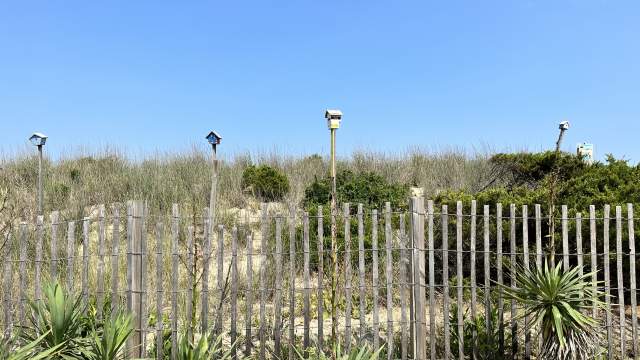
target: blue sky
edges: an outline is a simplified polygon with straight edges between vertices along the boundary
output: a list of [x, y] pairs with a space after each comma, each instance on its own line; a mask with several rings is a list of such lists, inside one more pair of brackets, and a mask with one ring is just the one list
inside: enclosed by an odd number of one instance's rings
[[573, 124], [563, 147], [571, 152], [579, 141], [595, 142], [598, 159], [609, 153], [640, 161], [640, 25], [640, 1], [309, 1], [49, 1], [0, 1], [0, 150], [6, 153], [25, 148], [25, 138], [36, 129], [51, 136], [47, 150], [55, 156], [80, 147], [91, 148], [116, 147], [134, 153], [183, 150], [195, 145], [206, 147], [203, 137], [209, 129], [216, 129], [225, 137], [221, 152], [276, 149], [291, 154], [327, 152], [328, 136], [322, 113], [325, 107], [341, 108], [345, 115], [338, 141], [341, 155], [363, 149], [394, 153], [416, 146], [434, 149], [451, 147], [538, 150], [553, 147], [559, 120], [568, 119]]

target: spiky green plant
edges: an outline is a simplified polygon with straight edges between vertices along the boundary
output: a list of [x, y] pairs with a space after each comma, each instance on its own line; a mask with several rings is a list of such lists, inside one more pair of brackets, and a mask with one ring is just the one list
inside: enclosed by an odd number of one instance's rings
[[178, 345], [178, 353], [177, 360], [209, 360], [213, 359], [218, 360], [226, 360], [231, 359], [231, 349], [223, 349], [222, 343], [223, 339], [223, 335], [222, 334], [217, 337], [210, 339], [206, 336], [201, 336], [197, 343], [192, 343], [186, 335], [183, 335]]
[[[598, 324], [597, 320], [585, 314], [587, 309], [593, 305], [593, 300], [603, 295], [589, 280], [593, 273], [580, 275], [580, 267], [575, 267], [565, 272], [562, 268], [562, 263], [550, 268], [546, 261], [543, 267], [530, 270], [514, 264], [511, 272], [516, 278], [516, 289], [505, 286], [501, 287], [506, 298], [515, 300], [525, 309], [517, 318], [531, 317], [530, 327], [538, 327], [543, 340], [543, 345], [539, 359], [592, 359], [598, 356], [601, 349], [599, 336], [596, 328]], [[602, 303], [596, 299], [596, 306], [602, 307]]]
[[38, 349], [41, 343], [48, 334], [47, 332], [39, 338], [21, 347], [15, 347], [12, 340], [5, 340], [7, 339], [0, 340], [0, 359], [7, 360], [35, 360], [48, 359], [57, 355], [59, 350], [64, 344], [40, 351]]
[[304, 352], [294, 348], [300, 360], [310, 359], [311, 360], [327, 360], [331, 359], [344, 360], [378, 360], [380, 354], [384, 347], [384, 346], [375, 351], [366, 346], [354, 347], [349, 353], [345, 353], [339, 343], [334, 346], [334, 347], [331, 353], [326, 353], [320, 350], [316, 351], [309, 350], [309, 356], [305, 356]]
[[104, 321], [101, 329], [93, 329], [90, 336], [91, 340], [89, 350], [90, 354], [88, 357], [92, 360], [115, 360], [124, 358], [126, 341], [132, 333], [133, 329], [131, 315], [119, 313], [114, 316], [110, 317]]
[[52, 284], [45, 284], [43, 291], [44, 297], [43, 301], [30, 301], [29, 325], [23, 328], [20, 335], [24, 341], [31, 343], [40, 339], [38, 347], [42, 349], [60, 348], [58, 352], [50, 359], [86, 359], [88, 342], [84, 335], [88, 331], [86, 319], [83, 315], [84, 309], [81, 296], [75, 297], [62, 289], [58, 283]]

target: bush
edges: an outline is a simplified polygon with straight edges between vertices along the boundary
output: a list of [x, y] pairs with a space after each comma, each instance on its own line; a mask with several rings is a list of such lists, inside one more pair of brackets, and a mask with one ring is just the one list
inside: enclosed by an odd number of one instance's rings
[[289, 191], [289, 182], [285, 174], [281, 171], [272, 167], [265, 165], [258, 166], [250, 165], [243, 171], [242, 178], [242, 188], [246, 191], [250, 191], [254, 196], [262, 201], [280, 201]]
[[[355, 205], [362, 203], [366, 209], [382, 209], [385, 202], [390, 201], [393, 209], [406, 209], [409, 193], [409, 186], [405, 184], [396, 184], [388, 182], [381, 176], [373, 172], [366, 171], [358, 173], [348, 170], [343, 170], [337, 173], [336, 181], [337, 199], [338, 203], [350, 203]], [[303, 202], [306, 209], [317, 207], [317, 205], [325, 205], [330, 203], [331, 187], [331, 179], [327, 177], [319, 180], [316, 178], [314, 182], [306, 188]]]

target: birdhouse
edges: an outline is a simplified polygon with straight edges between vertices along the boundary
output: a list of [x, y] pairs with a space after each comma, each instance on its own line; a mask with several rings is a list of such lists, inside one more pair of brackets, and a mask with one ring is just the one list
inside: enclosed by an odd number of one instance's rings
[[342, 116], [342, 112], [340, 110], [334, 109], [327, 109], [325, 112], [325, 117], [327, 121], [328, 128], [332, 130], [334, 129], [338, 129], [340, 126]]
[[206, 138], [210, 144], [215, 145], [217, 145], [221, 143], [221, 141], [222, 137], [217, 133], [215, 131], [211, 131], [206, 137]]
[[38, 146], [44, 146], [48, 137], [42, 133], [36, 132], [37, 133], [33, 133], [31, 137], [29, 139], [33, 145]]

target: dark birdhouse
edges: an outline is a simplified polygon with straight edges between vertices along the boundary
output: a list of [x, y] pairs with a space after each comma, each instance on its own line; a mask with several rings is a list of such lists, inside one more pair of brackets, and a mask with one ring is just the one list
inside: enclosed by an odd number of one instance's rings
[[215, 145], [217, 145], [221, 143], [221, 141], [222, 137], [217, 133], [215, 131], [211, 131], [206, 137], [206, 138], [210, 144]]

